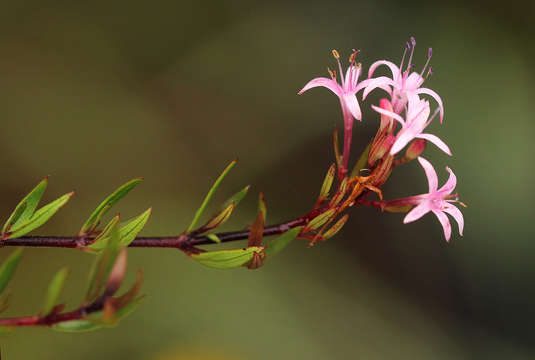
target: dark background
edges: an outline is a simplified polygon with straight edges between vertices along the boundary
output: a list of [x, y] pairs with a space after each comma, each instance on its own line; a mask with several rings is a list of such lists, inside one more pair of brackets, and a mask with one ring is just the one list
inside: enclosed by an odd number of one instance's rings
[[[215, 199], [221, 201], [247, 183], [253, 190], [228, 228], [240, 228], [253, 220], [256, 192], [264, 191], [268, 206], [268, 222], [278, 222], [303, 213], [312, 203], [332, 158], [331, 131], [342, 123], [337, 99], [322, 88], [298, 97], [296, 93], [310, 78], [326, 75], [326, 67], [335, 65], [329, 51], [336, 48], [346, 57], [352, 48], [361, 49], [360, 59], [366, 69], [372, 61], [385, 58], [399, 63], [404, 43], [410, 35], [417, 37], [416, 68], [423, 66], [428, 47], [433, 46], [435, 73], [426, 85], [438, 91], [445, 103], [445, 124], [433, 123], [431, 129], [451, 146], [454, 155], [451, 159], [430, 145], [424, 156], [436, 166], [441, 182], [446, 180], [445, 164], [457, 172], [460, 198], [467, 203], [465, 237], [459, 237], [455, 226], [451, 243], [445, 243], [439, 222], [430, 214], [414, 224], [404, 225], [400, 214], [382, 214], [372, 209], [353, 209], [349, 223], [335, 239], [311, 248], [298, 242], [258, 271], [218, 271], [202, 267], [175, 250], [130, 250], [130, 269], [144, 268], [146, 302], [117, 328], [86, 334], [60, 334], [44, 329], [21, 329], [0, 340], [5, 359], [351, 359], [532, 359], [535, 355], [533, 339], [534, 174], [534, 72], [532, 63], [535, 7], [533, 1], [485, 2], [438, 1], [264, 2], [183, 1], [151, 2], [117, 1], [72, 2], [4, 1], [0, 6], [0, 163], [2, 167], [0, 212], [6, 219], [16, 202], [44, 176], [51, 175], [47, 201], [75, 188], [77, 194], [39, 234], [74, 234], [95, 206], [116, 187], [132, 177], [143, 176], [147, 180], [116, 208], [127, 218], [152, 205], [155, 211], [143, 235], [168, 235], [182, 232], [215, 177], [232, 158], [241, 158]], [[15, 296], [9, 315], [37, 313], [50, 278], [63, 265], [73, 269], [62, 299], [72, 306], [81, 301], [92, 256], [71, 250], [28, 249], [11, 286]], [[397, 170], [384, 190], [388, 198], [418, 194], [428, 188], [419, 164], [413, 163]], [[363, 105], [364, 121], [355, 125], [354, 158], [374, 133], [379, 122], [368, 106], [382, 94], [378, 91]]]

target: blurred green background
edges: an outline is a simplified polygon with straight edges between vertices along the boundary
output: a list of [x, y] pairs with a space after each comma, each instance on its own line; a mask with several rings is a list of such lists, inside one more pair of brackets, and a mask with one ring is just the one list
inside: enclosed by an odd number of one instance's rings
[[[152, 205], [155, 211], [143, 235], [171, 235], [183, 231], [215, 177], [232, 158], [241, 158], [215, 200], [221, 201], [248, 183], [254, 190], [227, 228], [240, 228], [253, 221], [257, 191], [264, 191], [268, 206], [268, 220], [273, 223], [304, 213], [312, 204], [332, 158], [331, 131], [341, 124], [338, 100], [324, 88], [297, 97], [296, 93], [310, 78], [326, 75], [326, 67], [335, 65], [329, 51], [335, 47], [346, 57], [352, 48], [361, 49], [360, 59], [366, 69], [373, 60], [387, 58], [399, 63], [405, 40], [414, 35], [418, 43], [415, 58], [417, 69], [423, 66], [428, 47], [433, 46], [435, 75], [426, 84], [441, 94], [445, 104], [445, 124], [433, 123], [432, 130], [449, 144], [455, 154], [451, 159], [430, 145], [424, 156], [435, 164], [442, 182], [446, 179], [445, 165], [451, 166], [459, 178], [458, 192], [467, 204], [465, 237], [454, 234], [451, 243], [445, 243], [439, 223], [433, 215], [406, 226], [400, 214], [382, 214], [372, 209], [352, 209], [349, 223], [335, 239], [311, 248], [299, 242], [258, 270], [217, 271], [199, 266], [177, 251], [152, 249], [130, 250], [130, 272], [139, 267], [145, 271], [146, 302], [117, 328], [86, 334], [62, 334], [43, 329], [21, 329], [0, 340], [4, 359], [349, 359], [534, 359], [534, 219], [534, 117], [531, 109], [535, 95], [533, 1], [486, 2], [382, 1], [321, 2], [181, 1], [148, 2], [120, 1], [69, 2], [25, 0], [0, 3], [0, 161], [2, 165], [0, 213], [6, 218], [19, 199], [44, 176], [51, 175], [46, 201], [75, 188], [74, 200], [38, 233], [73, 235], [96, 205], [115, 187], [136, 176], [147, 179], [116, 208], [127, 218]], [[73, 307], [81, 301], [92, 256], [71, 250], [28, 249], [11, 286], [15, 296], [8, 315], [38, 312], [49, 280], [62, 265], [73, 269], [62, 299]], [[422, 169], [415, 162], [396, 171], [384, 191], [388, 198], [422, 193], [427, 187]], [[354, 154], [359, 152], [375, 132], [378, 121], [368, 106], [382, 95], [378, 90], [364, 105], [364, 121], [355, 125]]]

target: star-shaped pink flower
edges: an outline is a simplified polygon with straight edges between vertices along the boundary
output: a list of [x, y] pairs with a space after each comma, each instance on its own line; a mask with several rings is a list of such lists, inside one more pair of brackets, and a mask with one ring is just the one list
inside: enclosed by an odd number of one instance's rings
[[360, 63], [355, 63], [355, 59], [358, 52], [354, 50], [350, 58], [350, 64], [344, 76], [338, 52], [333, 49], [333, 54], [337, 61], [340, 75], [340, 83], [338, 83], [335, 72], [328, 70], [332, 78], [319, 77], [308, 82], [298, 94], [301, 94], [312, 88], [319, 87], [325, 87], [332, 91], [339, 98], [342, 110], [344, 121], [344, 142], [343, 161], [344, 167], [346, 170], [349, 156], [352, 133], [354, 119], [361, 120], [362, 116], [361, 110], [356, 95], [356, 93], [363, 88], [367, 84], [364, 82], [359, 84], [358, 81], [361, 71], [361, 67]]
[[[413, 68], [412, 59], [414, 48], [416, 44], [415, 40], [411, 36], [412, 49], [406, 70], [403, 71], [404, 60], [407, 50], [411, 49], [411, 45], [407, 44], [399, 67], [393, 63], [385, 60], [377, 61], [370, 66], [368, 74], [369, 79], [365, 81], [366, 87], [363, 93], [363, 100], [373, 90], [377, 88], [385, 90], [391, 97], [393, 107], [395, 112], [399, 114], [402, 112], [408, 100], [409, 95], [414, 94], [426, 94], [431, 96], [437, 101], [440, 111], [440, 122], [442, 122], [444, 113], [443, 104], [439, 95], [433, 90], [426, 88], [421, 88], [425, 80], [423, 76], [432, 55], [432, 49], [429, 48], [427, 61], [424, 67], [420, 73], [410, 72]], [[392, 78], [382, 76], [375, 78], [371, 78], [379, 65], [385, 65], [389, 67], [392, 74]], [[427, 76], [433, 71], [430, 67]]]
[[396, 113], [376, 106], [372, 105], [373, 109], [383, 115], [389, 116], [400, 122], [402, 127], [397, 134], [395, 141], [390, 151], [391, 156], [402, 150], [410, 141], [416, 138], [424, 139], [430, 141], [447, 154], [451, 156], [451, 152], [448, 146], [440, 139], [436, 136], [431, 134], [423, 133], [424, 129], [428, 126], [433, 119], [436, 113], [430, 118], [430, 106], [427, 100], [420, 99], [418, 95], [411, 93], [408, 97], [408, 105], [405, 114], [405, 119]]
[[[451, 225], [446, 213], [451, 215], [456, 221], [458, 225], [460, 235], [463, 235], [464, 221], [463, 216], [459, 209], [450, 203], [458, 202], [457, 194], [451, 195], [456, 186], [457, 180], [455, 175], [449, 167], [446, 168], [450, 175], [446, 183], [438, 190], [438, 180], [436, 172], [431, 163], [422, 157], [417, 157], [426, 174], [429, 185], [429, 193], [415, 196], [403, 199], [406, 204], [412, 204], [417, 205], [404, 217], [404, 224], [409, 223], [419, 219], [430, 211], [436, 215], [443, 228], [445, 239], [449, 242], [451, 235]], [[395, 200], [400, 204], [400, 200]]]

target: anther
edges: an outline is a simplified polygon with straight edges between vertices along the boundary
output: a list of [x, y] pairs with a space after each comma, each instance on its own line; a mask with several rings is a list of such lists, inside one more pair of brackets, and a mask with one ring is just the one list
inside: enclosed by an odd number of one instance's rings
[[330, 75], [332, 79], [336, 79], [336, 71], [333, 71], [329, 68], [327, 68]]
[[416, 43], [415, 38], [411, 36], [410, 40], [413, 47], [417, 44]]
[[340, 58], [339, 54], [337, 50], [333, 49], [332, 52], [333, 57], [338, 60]]

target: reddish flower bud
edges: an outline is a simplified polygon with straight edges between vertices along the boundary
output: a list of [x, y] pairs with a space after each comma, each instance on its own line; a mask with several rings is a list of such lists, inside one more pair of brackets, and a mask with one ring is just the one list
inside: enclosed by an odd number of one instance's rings
[[417, 158], [422, 154], [426, 147], [426, 140], [422, 139], [415, 139], [410, 145], [407, 149], [404, 158], [405, 161], [409, 161], [413, 160]]

